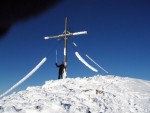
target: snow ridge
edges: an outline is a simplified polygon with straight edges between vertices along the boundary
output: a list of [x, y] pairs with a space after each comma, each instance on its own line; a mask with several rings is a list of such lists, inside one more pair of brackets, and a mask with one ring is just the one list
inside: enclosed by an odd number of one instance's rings
[[29, 87], [26, 90], [15, 93], [6, 97], [3, 97], [0, 101], [0, 113], [150, 113], [150, 81], [145, 81], [143, 80], [124, 77], [112, 76], [113, 75], [105, 76], [97, 75], [97, 76], [86, 78], [74, 78], [76, 79], [71, 78], [56, 80], [46, 81], [44, 85], [43, 86]]

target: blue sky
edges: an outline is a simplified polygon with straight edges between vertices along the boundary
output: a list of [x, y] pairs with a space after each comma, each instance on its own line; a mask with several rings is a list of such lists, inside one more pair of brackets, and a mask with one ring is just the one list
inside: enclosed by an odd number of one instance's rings
[[[57, 35], [63, 33], [64, 29], [64, 25], [65, 17], [68, 16], [69, 31], [72, 32], [84, 31], [84, 30], [88, 31], [88, 35], [82, 35], [78, 36], [70, 37], [68, 41], [68, 77], [71, 78], [97, 75], [98, 74], [107, 75], [92, 63], [87, 60], [91, 65], [100, 70], [98, 73], [93, 72], [90, 70], [76, 58], [74, 52], [77, 50], [83, 57], [86, 53], [92, 58], [100, 65], [108, 71], [110, 75], [115, 75], [125, 77], [129, 77], [150, 80], [150, 75], [149, 77], [150, 69], [150, 13], [150, 2], [147, 0], [125, 0], [121, 1], [105, 0], [64, 0], [52, 8], [39, 15], [22, 22], [15, 24], [0, 42], [0, 77], [1, 75], [0, 84], [0, 93], [1, 93], [8, 89], [22, 78], [32, 69], [40, 62], [43, 57], [47, 57], [49, 59], [47, 61], [37, 72], [21, 85], [13, 91], [22, 90], [29, 86], [35, 86], [44, 84], [45, 81], [50, 80], [56, 80], [58, 76], [58, 70], [55, 66], [55, 50], [58, 49], [58, 62], [61, 63], [63, 59], [63, 40], [58, 41], [57, 39], [45, 40], [44, 41], [44, 37], [48, 35]], [[78, 46], [76, 49], [71, 42], [75, 42]]]

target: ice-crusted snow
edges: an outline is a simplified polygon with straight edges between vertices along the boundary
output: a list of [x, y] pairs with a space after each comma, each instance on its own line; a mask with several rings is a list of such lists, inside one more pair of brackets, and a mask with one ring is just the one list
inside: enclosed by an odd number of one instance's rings
[[75, 52], [75, 54], [80, 61], [84, 64], [86, 65], [84, 66], [86, 66], [90, 69], [95, 72], [98, 72], [98, 70], [93, 67], [89, 64], [82, 58], [78, 52]]
[[[78, 59], [90, 69], [93, 71], [98, 72], [98, 70], [96, 69], [83, 59], [84, 58], [80, 56], [82, 55], [78, 54], [80, 53], [76, 51], [75, 54]], [[85, 56], [97, 66], [106, 73], [108, 74], [108, 71], [107, 71], [101, 66], [96, 62], [87, 54]], [[73, 44], [77, 49], [78, 45], [74, 42], [73, 43]]]
[[39, 64], [36, 65], [27, 75], [18, 82], [5, 92], [4, 93], [0, 95], [0, 98], [4, 96], [17, 87], [30, 77], [32, 75], [44, 64], [47, 59], [45, 56], [39, 63]]
[[86, 53], [86, 57], [90, 60], [102, 70], [106, 73], [108, 74], [108, 71], [107, 71], [103, 68], [97, 63], [88, 55]]
[[14, 93], [1, 99], [0, 100], [0, 113], [150, 113], [150, 81], [140, 80], [141, 79], [136, 79], [125, 77], [114, 76], [110, 75], [106, 76], [97, 75], [92, 77], [84, 78], [70, 78], [58, 80], [54, 80], [46, 81], [44, 85], [42, 86], [29, 87], [25, 90]]

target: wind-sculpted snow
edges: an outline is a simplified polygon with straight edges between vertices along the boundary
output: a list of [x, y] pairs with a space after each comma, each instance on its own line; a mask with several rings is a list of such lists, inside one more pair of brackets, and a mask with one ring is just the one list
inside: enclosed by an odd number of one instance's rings
[[88, 55], [86, 53], [86, 57], [90, 60], [101, 69], [106, 73], [108, 74], [108, 71], [107, 71], [103, 68], [97, 63]]
[[96, 76], [87, 78], [77, 78], [73, 79], [69, 78], [65, 79], [57, 80], [46, 81], [44, 85], [43, 86], [29, 87], [26, 90], [15, 93], [6, 97], [3, 97], [0, 101], [0, 113], [150, 113], [150, 81], [145, 81], [143, 80], [124, 77], [112, 76], [101, 76], [100, 75]]
[[46, 57], [42, 59], [39, 64], [32, 69], [27, 75], [18, 82], [5, 92], [4, 93], [0, 95], [0, 98], [4, 96], [17, 87], [30, 77], [32, 75], [43, 65], [43, 62], [44, 64], [47, 59]]
[[84, 64], [90, 69], [95, 72], [98, 72], [98, 70], [93, 67], [89, 64], [82, 58], [78, 52], [75, 52], [75, 54], [80, 61]]

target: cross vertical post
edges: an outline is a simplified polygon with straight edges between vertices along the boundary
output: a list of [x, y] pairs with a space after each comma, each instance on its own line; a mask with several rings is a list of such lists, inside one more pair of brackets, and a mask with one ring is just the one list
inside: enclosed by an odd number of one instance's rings
[[63, 75], [63, 77], [64, 79], [64, 76], [67, 76], [66, 73], [67, 75], [67, 36], [66, 35], [68, 31], [68, 18], [66, 16], [65, 23], [65, 28], [64, 35], [65, 33], [64, 42], [64, 67], [65, 65], [64, 73], [65, 75]]

